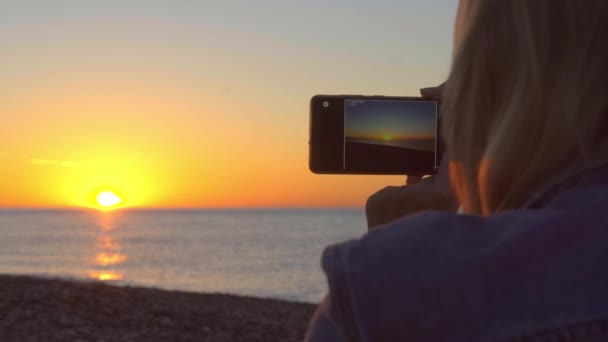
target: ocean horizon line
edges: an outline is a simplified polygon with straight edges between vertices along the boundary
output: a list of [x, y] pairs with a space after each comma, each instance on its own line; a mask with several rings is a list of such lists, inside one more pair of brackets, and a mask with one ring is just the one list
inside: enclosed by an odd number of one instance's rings
[[300, 210], [304, 211], [327, 210], [364, 210], [364, 207], [358, 206], [287, 206], [283, 206], [237, 207], [130, 207], [118, 208], [110, 210], [106, 210], [88, 207], [7, 207], [0, 206], [0, 212], [21, 211], [25, 212], [30, 211], [86, 211], [111, 213], [114, 212], [141, 211], [287, 211], [291, 210], [296, 211]]

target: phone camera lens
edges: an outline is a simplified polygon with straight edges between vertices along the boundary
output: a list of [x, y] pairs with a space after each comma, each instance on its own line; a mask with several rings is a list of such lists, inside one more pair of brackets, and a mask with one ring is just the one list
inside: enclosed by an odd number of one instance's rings
[[323, 103], [323, 107], [326, 108], [330, 107], [329, 106], [329, 102], [328, 101], [324, 101]]

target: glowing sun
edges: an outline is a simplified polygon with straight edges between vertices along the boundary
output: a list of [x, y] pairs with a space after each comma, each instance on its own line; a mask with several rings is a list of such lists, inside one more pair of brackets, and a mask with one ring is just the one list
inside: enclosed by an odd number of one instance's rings
[[122, 202], [122, 200], [118, 195], [111, 191], [102, 191], [97, 195], [96, 200], [99, 205], [104, 208], [108, 209], [114, 207], [118, 205]]

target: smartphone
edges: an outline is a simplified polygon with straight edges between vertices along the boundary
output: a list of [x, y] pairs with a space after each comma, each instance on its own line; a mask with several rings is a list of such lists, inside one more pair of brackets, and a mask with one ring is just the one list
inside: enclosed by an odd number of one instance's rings
[[359, 174], [382, 175], [429, 175], [437, 172], [442, 152], [439, 130], [439, 102], [418, 97], [397, 97], [346, 95], [316, 95], [310, 101], [310, 112], [309, 168], [312, 172], [318, 174]]

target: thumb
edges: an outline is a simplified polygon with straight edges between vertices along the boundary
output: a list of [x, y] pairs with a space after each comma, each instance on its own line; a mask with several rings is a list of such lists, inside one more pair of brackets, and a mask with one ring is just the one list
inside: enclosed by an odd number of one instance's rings
[[406, 179], [406, 185], [410, 185], [415, 184], [421, 181], [422, 180], [422, 176], [418, 175], [408, 175]]
[[420, 89], [421, 96], [424, 98], [429, 99], [440, 101], [441, 99], [443, 90], [445, 83], [442, 84], [436, 87], [432, 87], [424, 88]]

